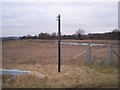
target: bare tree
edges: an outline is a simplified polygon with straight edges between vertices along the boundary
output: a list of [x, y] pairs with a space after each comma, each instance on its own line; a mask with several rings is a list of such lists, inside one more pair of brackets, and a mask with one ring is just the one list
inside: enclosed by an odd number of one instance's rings
[[58, 34], [54, 32], [50, 34], [52, 35], [50, 36], [56, 37], [57, 35]]
[[78, 29], [75, 34], [80, 40], [82, 36], [83, 35], [85, 34], [85, 31], [82, 29]]
[[33, 37], [31, 36], [33, 35], [27, 34], [28, 39], [29, 37]]
[[118, 29], [113, 29], [112, 33], [113, 32], [120, 32], [120, 30]]
[[53, 32], [52, 34], [51, 32], [51, 37], [52, 39], [56, 39], [57, 37], [57, 33]]

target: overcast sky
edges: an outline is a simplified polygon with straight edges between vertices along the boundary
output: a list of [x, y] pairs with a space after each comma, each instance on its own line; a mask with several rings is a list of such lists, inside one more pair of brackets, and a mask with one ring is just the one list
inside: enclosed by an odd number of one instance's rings
[[[114, 29], [118, 27], [118, 3], [117, 1], [113, 2], [86, 2], [88, 1], [84, 2], [64, 2], [66, 1], [58, 2], [29, 2], [26, 0], [27, 2], [9, 2], [6, 0], [5, 1], [7, 2], [2, 2], [2, 14], [0, 14], [2, 18], [2, 36], [21, 36], [29, 34], [33, 35], [37, 35], [42, 32], [49, 32], [47, 33], [57, 32], [57, 22], [56, 18], [58, 14], [61, 14], [61, 30], [62, 34], [74, 34], [79, 28], [85, 30], [86, 33], [99, 33], [112, 31]], [[1, 24], [1, 19], [0, 22]]]

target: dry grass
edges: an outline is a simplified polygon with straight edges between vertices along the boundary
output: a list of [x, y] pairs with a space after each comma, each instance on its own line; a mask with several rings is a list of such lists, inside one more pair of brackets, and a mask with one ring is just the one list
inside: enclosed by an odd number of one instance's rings
[[[93, 47], [93, 53], [97, 64], [91, 65], [93, 66], [87, 65], [87, 58], [86, 53], [75, 59], [72, 58], [77, 55], [79, 53], [87, 48], [86, 46], [78, 46], [66, 45], [62, 45], [62, 62], [61, 71], [59, 74], [57, 71], [57, 43], [56, 45], [53, 41], [35, 40], [37, 41], [31, 40], [21, 40], [23, 41], [17, 40], [19, 41], [7, 41], [3, 42], [3, 52], [2, 50], [3, 56], [3, 68], [12, 68], [10, 69], [16, 68], [24, 70], [36, 71], [46, 76], [42, 79], [34, 75], [23, 76], [19, 76], [15, 78], [14, 80], [12, 76], [3, 76], [3, 87], [27, 87], [48, 88], [69, 88], [96, 87], [117, 87], [118, 77], [118, 70], [116, 66], [110, 66], [112, 67], [97, 65], [100, 63], [98, 62], [97, 62], [102, 56], [105, 60], [106, 58], [108, 48], [106, 47]], [[100, 54], [98, 53], [101, 52]]]
[[117, 69], [115, 68], [105, 68], [100, 70], [98, 69], [92, 68], [92, 67], [90, 68], [86, 66], [81, 66], [67, 65], [62, 65], [62, 69], [60, 70], [63, 72], [58, 73], [57, 70], [57, 66], [55, 65], [47, 65], [43, 66], [39, 65], [36, 65], [36, 69], [33, 65], [21, 65], [17, 67], [20, 67], [25, 70], [29, 68], [31, 71], [33, 70], [41, 73], [45, 75], [47, 77], [40, 79], [42, 78], [37, 77], [33, 75], [27, 76], [18, 76], [15, 80], [8, 78], [2, 79], [6, 81], [4, 82], [3, 83], [3, 87], [27, 87], [48, 88], [80, 88], [89, 87], [87, 88], [94, 87], [117, 87], [118, 77], [117, 73]]

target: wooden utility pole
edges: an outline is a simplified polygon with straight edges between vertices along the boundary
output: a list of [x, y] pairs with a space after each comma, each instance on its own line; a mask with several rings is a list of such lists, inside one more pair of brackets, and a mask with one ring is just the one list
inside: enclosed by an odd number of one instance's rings
[[61, 61], [60, 63], [61, 59], [61, 38], [60, 25], [60, 15], [58, 15], [58, 72], [60, 72], [60, 67]]

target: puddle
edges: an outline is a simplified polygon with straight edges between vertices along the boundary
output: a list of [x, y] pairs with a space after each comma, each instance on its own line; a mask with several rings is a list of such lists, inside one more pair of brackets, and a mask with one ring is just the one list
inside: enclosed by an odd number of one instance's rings
[[[76, 42], [61, 42], [61, 44], [72, 45], [88, 45], [88, 43], [84, 43]], [[91, 43], [92, 46], [109, 46], [109, 44], [103, 44], [95, 43]], [[57, 42], [56, 41], [56, 43], [57, 43]]]
[[27, 75], [27, 74], [36, 76], [40, 78], [42, 78], [47, 77], [43, 74], [35, 71], [28, 71], [17, 69], [0, 69], [0, 75], [12, 75], [14, 80], [15, 78], [16, 80], [16, 76], [21, 75]]
[[0, 69], [0, 75], [20, 75], [29, 74], [30, 72], [31, 71], [27, 71], [18, 69]]

